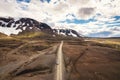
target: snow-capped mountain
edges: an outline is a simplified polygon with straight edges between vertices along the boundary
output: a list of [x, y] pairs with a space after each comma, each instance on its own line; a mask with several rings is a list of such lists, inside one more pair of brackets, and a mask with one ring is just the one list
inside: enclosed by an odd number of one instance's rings
[[52, 35], [57, 34], [68, 36], [79, 37], [80, 37], [82, 36], [75, 31], [76, 30], [68, 29], [53, 29], [48, 25], [45, 23], [39, 22], [33, 19], [29, 18], [17, 18], [19, 19], [11, 18], [12, 17], [6, 18], [0, 17], [0, 28], [1, 28], [5, 28], [6, 30], [2, 31], [1, 31], [2, 29], [0, 31], [1, 32], [5, 32], [3, 33], [7, 32], [5, 31], [8, 30], [9, 34], [17, 34], [29, 32], [34, 32], [39, 31], [37, 32], [41, 31]]
[[53, 33], [54, 32], [61, 35], [70, 36], [77, 37], [81, 37], [81, 35], [79, 34], [77, 34], [79, 33], [74, 30], [70, 29], [53, 29]]
[[5, 18], [1, 17], [0, 20], [0, 26], [4, 28], [8, 27], [6, 28], [11, 29], [12, 29], [11, 33], [14, 34], [13, 32], [15, 32], [19, 34], [19, 33], [24, 32], [29, 32], [33, 31], [31, 32], [38, 31], [42, 31], [48, 33], [52, 33], [52, 28], [51, 30], [50, 26], [47, 25], [47, 24], [39, 22], [33, 19], [29, 18], [22, 18], [16, 19], [12, 18], [8, 17], [10, 18]]

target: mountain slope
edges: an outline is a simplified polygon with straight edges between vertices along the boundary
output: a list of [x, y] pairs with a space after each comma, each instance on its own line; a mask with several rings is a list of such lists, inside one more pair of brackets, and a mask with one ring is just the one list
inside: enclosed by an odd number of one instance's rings
[[0, 38], [5, 37], [7, 37], [7, 35], [0, 32]]
[[70, 29], [53, 29], [54, 32], [60, 35], [68, 36], [77, 37], [81, 37], [81, 35], [79, 34], [77, 34], [79, 33], [74, 30]]
[[32, 32], [42, 32], [53, 35], [53, 36], [57, 34], [60, 35], [70, 36], [75, 37], [80, 37], [82, 36], [75, 31], [76, 30], [68, 29], [53, 29], [48, 25], [45, 23], [40, 22], [30, 18], [21, 18], [17, 19], [9, 17], [10, 18], [6, 18], [0, 17], [0, 26], [4, 28], [4, 27], [8, 28], [12, 28], [12, 30], [14, 29], [14, 31], [12, 31], [11, 30], [11, 34], [15, 34], [13, 33], [12, 32], [16, 32], [18, 34], [25, 34], [29, 32], [31, 33]]
[[47, 24], [39, 22], [33, 19], [29, 18], [22, 18], [18, 19], [10, 18], [11, 17], [7, 18], [0, 17], [0, 26], [2, 27], [13, 28], [17, 31], [18, 29], [19, 33], [22, 32], [32, 32], [41, 31], [49, 33], [52, 33], [52, 28], [51, 30], [50, 26], [47, 25]]

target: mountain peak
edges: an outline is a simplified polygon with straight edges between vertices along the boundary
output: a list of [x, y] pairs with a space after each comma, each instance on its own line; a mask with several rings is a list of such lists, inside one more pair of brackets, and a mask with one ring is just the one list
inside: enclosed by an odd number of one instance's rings
[[36, 20], [29, 18], [20, 18], [16, 19], [11, 17], [6, 18], [2, 17], [0, 17], [0, 25], [2, 28], [9, 29], [9, 31], [8, 29], [9, 33], [14, 34], [21, 34], [29, 32], [37, 32], [41, 31], [45, 33], [51, 34], [52, 35], [57, 34], [67, 36], [80, 37], [82, 36], [75, 31], [76, 30], [68, 29], [53, 29], [48, 25], [45, 23], [40, 22]]

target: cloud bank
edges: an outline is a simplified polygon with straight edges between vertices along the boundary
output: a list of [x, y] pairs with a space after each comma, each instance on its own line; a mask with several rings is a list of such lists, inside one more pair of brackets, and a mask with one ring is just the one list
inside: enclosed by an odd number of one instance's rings
[[[119, 6], [120, 0], [1, 0], [0, 5], [0, 16], [3, 17], [7, 17], [9, 16], [17, 18], [22, 17], [27, 17], [35, 19], [41, 22], [44, 22], [48, 24], [53, 28], [70, 28], [76, 30], [80, 33], [86, 36], [99, 37], [120, 37], [120, 4]], [[1, 29], [3, 33], [3, 29]]]

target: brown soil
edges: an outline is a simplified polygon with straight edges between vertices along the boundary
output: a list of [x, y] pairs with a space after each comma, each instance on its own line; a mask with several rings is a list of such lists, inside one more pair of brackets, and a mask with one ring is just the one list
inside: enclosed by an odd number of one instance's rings
[[[56, 41], [48, 41], [50, 40], [42, 41], [32, 41], [31, 43], [29, 40], [27, 45], [24, 45], [27, 41], [15, 40], [0, 40], [0, 80], [54, 80], [54, 66], [56, 62], [56, 54], [55, 56], [56, 51], [56, 47], [54, 47], [52, 48], [51, 46], [57, 45], [58, 42]], [[119, 80], [120, 78], [120, 51], [116, 50], [115, 49], [99, 45], [89, 42], [82, 42], [77, 40], [77, 41], [71, 40], [73, 41], [66, 41], [68, 40], [64, 41], [63, 50], [63, 52], [65, 56], [66, 66], [68, 74], [65, 76], [68, 76], [69, 79], [67, 80]], [[23, 45], [22, 47], [19, 46]], [[9, 72], [10, 70], [10, 74]]]
[[102, 47], [95, 45], [90, 44], [92, 43], [84, 43], [84, 44], [82, 43], [81, 45], [77, 45], [78, 43], [79, 42], [74, 42], [74, 44], [69, 42], [69, 43], [64, 44], [63, 49], [64, 52], [67, 57], [68, 55], [71, 61], [71, 63], [67, 66], [70, 66], [72, 68], [71, 71], [69, 78], [71, 80], [119, 80], [120, 78], [120, 51], [118, 51], [114, 49], [106, 47]]

